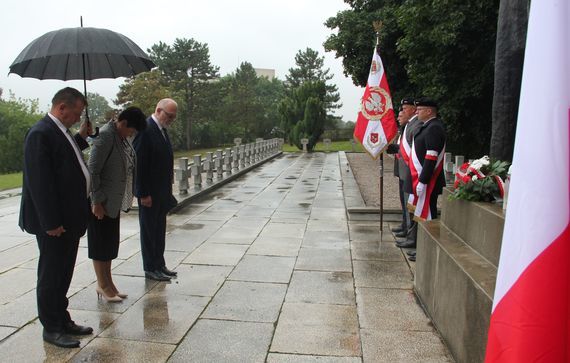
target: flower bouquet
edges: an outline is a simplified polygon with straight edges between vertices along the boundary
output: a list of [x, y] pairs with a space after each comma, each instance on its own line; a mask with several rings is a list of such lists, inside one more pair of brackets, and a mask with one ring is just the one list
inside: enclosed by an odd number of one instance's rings
[[455, 175], [456, 179], [454, 185], [455, 190], [449, 195], [449, 200], [460, 199], [471, 201], [478, 201], [491, 202], [497, 200], [501, 200], [504, 196], [505, 189], [503, 180], [507, 177], [509, 163], [504, 161], [497, 161], [491, 162], [488, 155], [469, 163], [465, 163], [457, 170]]

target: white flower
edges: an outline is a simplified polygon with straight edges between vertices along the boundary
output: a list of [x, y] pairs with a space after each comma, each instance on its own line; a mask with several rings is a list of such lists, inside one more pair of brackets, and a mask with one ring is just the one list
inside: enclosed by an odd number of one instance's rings
[[478, 177], [475, 175], [472, 176], [472, 181], [474, 181], [478, 180]]
[[478, 171], [482, 168], [481, 167], [491, 164], [488, 156], [483, 156], [483, 157], [474, 161], [470, 164], [470, 166]]

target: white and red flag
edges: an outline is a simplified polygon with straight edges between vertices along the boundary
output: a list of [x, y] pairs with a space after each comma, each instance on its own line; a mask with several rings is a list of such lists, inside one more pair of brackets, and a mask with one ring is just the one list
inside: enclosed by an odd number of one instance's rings
[[398, 130], [395, 119], [389, 87], [383, 65], [380, 56], [375, 48], [371, 64], [370, 72], [364, 94], [361, 100], [361, 107], [354, 130], [354, 137], [362, 144], [364, 148], [374, 159], [396, 138]]
[[541, 0], [531, 2], [524, 66], [509, 198], [486, 352], [486, 362], [570, 362], [570, 231], [569, 227], [570, 205], [570, 134], [570, 2], [566, 0]]

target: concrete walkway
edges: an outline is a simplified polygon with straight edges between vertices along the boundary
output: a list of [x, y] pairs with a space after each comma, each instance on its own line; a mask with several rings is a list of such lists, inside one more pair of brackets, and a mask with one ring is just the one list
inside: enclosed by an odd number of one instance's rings
[[113, 270], [117, 287], [130, 296], [120, 304], [109, 304], [96, 299], [94, 269], [87, 256], [86, 239], [82, 240], [70, 293], [70, 311], [75, 322], [94, 327], [94, 335], [82, 338], [79, 349], [64, 349], [43, 343], [36, 310], [35, 294], [37, 251], [36, 240], [18, 229], [19, 196], [0, 199], [0, 362], [64, 361], [121, 362], [321, 362], [329, 363], [384, 362], [451, 362], [450, 355], [413, 294], [413, 274], [401, 251], [394, 246], [392, 234], [385, 232], [380, 243], [379, 222], [348, 221], [338, 153], [286, 154], [269, 162], [204, 197], [169, 217], [166, 258], [168, 266], [178, 271], [178, 278], [167, 284], [145, 280], [142, 273], [137, 215], [123, 215], [121, 228], [122, 242]]

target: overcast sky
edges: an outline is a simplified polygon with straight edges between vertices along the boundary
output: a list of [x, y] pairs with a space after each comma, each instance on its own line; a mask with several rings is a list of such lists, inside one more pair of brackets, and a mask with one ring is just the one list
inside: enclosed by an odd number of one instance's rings
[[[321, 56], [325, 56], [325, 64], [334, 75], [333, 82], [338, 86], [343, 106], [337, 113], [346, 121], [355, 120], [363, 89], [353, 85], [351, 80], [343, 76], [341, 59], [335, 59], [334, 54], [325, 52], [322, 44], [332, 32], [323, 25], [326, 19], [349, 7], [341, 0], [200, 0], [150, 1], [146, 0], [130, 1], [25, 0], [3, 2], [0, 14], [0, 28], [2, 50], [0, 54], [0, 88], [4, 89], [3, 98], [7, 98], [9, 89], [19, 98], [39, 98], [42, 109], [46, 110], [53, 94], [62, 87], [71, 86], [83, 90], [82, 81], [35, 80], [8, 73], [11, 64], [25, 46], [38, 37], [53, 30], [78, 26], [82, 15], [84, 26], [109, 29], [127, 36], [144, 50], [161, 41], [171, 45], [176, 38], [192, 38], [209, 46], [211, 62], [219, 67], [222, 76], [235, 71], [241, 62], [248, 61], [255, 67], [275, 69], [277, 78], [284, 80], [289, 68], [294, 67], [294, 56], [299, 50], [309, 47], [318, 51]], [[88, 81], [87, 88], [89, 92], [96, 92], [107, 98], [110, 104], [124, 78], [116, 80], [98, 80]]]

